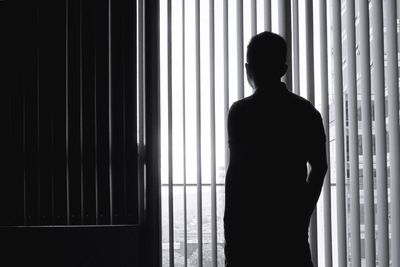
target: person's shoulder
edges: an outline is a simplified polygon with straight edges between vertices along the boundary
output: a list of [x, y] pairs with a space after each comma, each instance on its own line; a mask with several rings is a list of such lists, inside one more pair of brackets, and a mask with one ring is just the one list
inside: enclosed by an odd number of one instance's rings
[[250, 96], [249, 96], [236, 101], [232, 104], [229, 110], [231, 111], [229, 112], [238, 112], [249, 107], [250, 106], [252, 101], [252, 97]]
[[289, 91], [287, 92], [291, 100], [301, 107], [308, 108], [309, 108], [310, 105], [312, 105], [310, 101], [301, 96]]
[[319, 112], [311, 102], [305, 98], [301, 96], [289, 91], [289, 95], [292, 100], [296, 105], [298, 107], [299, 111], [303, 112], [307, 114], [311, 114], [316, 116], [320, 116], [320, 114]]

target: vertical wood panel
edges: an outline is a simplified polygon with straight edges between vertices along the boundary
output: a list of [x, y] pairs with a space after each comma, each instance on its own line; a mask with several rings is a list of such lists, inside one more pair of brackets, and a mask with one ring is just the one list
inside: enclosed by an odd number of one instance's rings
[[[137, 193], [137, 173], [134, 169], [137, 160], [136, 156], [137, 150], [135, 127], [132, 119], [136, 119], [136, 92], [135, 87], [136, 83], [132, 73], [135, 62], [134, 54], [135, 48], [133, 43], [135, 31], [132, 17], [134, 10], [132, 1], [124, 1], [122, 2], [111, 2], [111, 91], [111, 131], [112, 149], [111, 154], [113, 202], [113, 218], [116, 223], [127, 223], [126, 219], [128, 199], [132, 199], [133, 193], [136, 199]], [[129, 210], [137, 214], [137, 201], [128, 205], [136, 206]], [[128, 193], [128, 183], [130, 187]]]
[[82, 134], [81, 138], [82, 142], [82, 182], [83, 224], [95, 224], [96, 220], [96, 189], [95, 156], [95, 119], [95, 77], [95, 44], [94, 11], [93, 7], [94, 1], [88, 0], [81, 0], [81, 47], [82, 51], [81, 60], [81, 79], [82, 83], [81, 100], [82, 117], [81, 130]]
[[123, 26], [121, 14], [123, 7], [121, 1], [110, 1], [111, 37], [111, 60], [110, 64], [111, 70], [111, 161], [112, 183], [112, 214], [113, 222], [117, 223], [121, 222], [122, 218], [124, 198], [124, 194], [123, 183], [125, 179], [125, 174], [123, 169], [124, 165], [125, 152], [124, 148], [125, 140], [124, 127], [125, 115], [124, 111], [125, 107], [124, 102], [123, 73], [123, 61], [124, 51], [122, 35], [123, 35]]
[[[11, 33], [9, 16], [11, 15], [10, 7], [4, 2], [0, 2], [0, 33], [4, 36], [6, 41], [0, 43], [0, 62], [2, 62], [0, 65], [0, 86], [5, 89], [5, 96], [0, 99], [0, 103], [2, 118], [5, 122], [8, 127], [9, 124], [9, 106], [10, 104], [8, 100], [11, 91], [8, 85], [9, 80], [11, 71], [10, 49]], [[3, 181], [0, 187], [0, 206], [3, 211], [0, 215], [0, 225], [7, 225], [7, 215], [9, 212], [9, 208], [6, 204], [6, 192], [5, 187], [6, 183]], [[3, 155], [8, 155], [9, 151], [11, 151], [10, 139], [11, 137], [9, 131], [5, 132], [6, 138], [3, 138], [1, 144], [3, 148]], [[11, 161], [10, 157], [6, 157], [4, 161], [2, 161], [0, 166], [6, 173], [10, 173], [10, 169]]]
[[137, 19], [136, 1], [130, 1], [126, 0], [124, 8], [124, 25], [126, 26], [124, 34], [125, 38], [124, 44], [126, 52], [124, 56], [125, 60], [124, 70], [125, 106], [125, 147], [125, 159], [126, 181], [124, 185], [126, 192], [124, 206], [125, 206], [124, 215], [125, 219], [124, 220], [125, 223], [138, 223], [139, 221], [138, 178], [138, 152], [137, 133], [138, 129], [137, 124], [137, 68], [137, 56], [136, 52], [137, 46], [137, 37], [136, 33]]
[[68, 142], [69, 183], [70, 215], [70, 224], [81, 224], [82, 220], [81, 213], [81, 202], [82, 200], [81, 193], [82, 188], [81, 183], [81, 114], [80, 78], [81, 80], [80, 68], [81, 70], [80, 61], [81, 56], [80, 49], [80, 0], [69, 0], [68, 11], [68, 53], [69, 57], [68, 64]]
[[[113, 21], [109, 20], [109, 1], [75, 0], [52, 1], [48, 0], [37, 0], [26, 3], [22, 1], [0, 2], [3, 22], [0, 29], [8, 41], [1, 44], [3, 61], [8, 64], [7, 73], [2, 72], [7, 88], [4, 107], [7, 126], [6, 150], [7, 156], [5, 173], [9, 174], [9, 179], [4, 179], [2, 195], [9, 205], [4, 205], [1, 221], [1, 225], [110, 224], [111, 198], [114, 203], [115, 223], [138, 223], [138, 180], [137, 129], [136, 5], [135, 1], [113, 2]], [[113, 171], [114, 182], [112, 191], [110, 185], [110, 163]], [[110, 88], [109, 83], [110, 69], [113, 79]], [[110, 159], [110, 145], [114, 146], [111, 154], [112, 163]], [[110, 144], [110, 125], [113, 133]], [[114, 45], [110, 55], [110, 44]], [[109, 35], [111, 25], [113, 34]], [[7, 52], [7, 60], [3, 60]]]
[[38, 115], [37, 111], [38, 107], [37, 98], [37, 78], [37, 56], [37, 17], [38, 15], [35, 1], [30, 6], [26, 6], [31, 10], [26, 16], [27, 21], [26, 26], [27, 32], [28, 44], [25, 51], [27, 51], [29, 56], [26, 60], [26, 67], [27, 69], [25, 77], [26, 81], [26, 93], [25, 97], [26, 101], [25, 114], [25, 137], [26, 164], [25, 168], [26, 178], [25, 192], [26, 204], [26, 215], [27, 219], [26, 223], [29, 225], [34, 225], [38, 224], [38, 193], [37, 186], [39, 178], [37, 159], [38, 159]]
[[56, 30], [47, 34], [50, 39], [50, 44], [53, 45], [54, 53], [50, 56], [54, 59], [50, 71], [47, 75], [52, 77], [51, 89], [53, 92], [53, 113], [52, 122], [53, 126], [52, 133], [52, 147], [53, 169], [52, 173], [53, 179], [52, 195], [53, 203], [51, 224], [67, 224], [67, 196], [68, 192], [67, 188], [66, 163], [66, 60], [66, 1], [52, 1], [54, 8], [52, 8], [53, 16], [52, 21]]
[[138, 33], [137, 36], [137, 40], [138, 50], [137, 48], [138, 73], [137, 77], [138, 81], [137, 83], [138, 113], [137, 119], [138, 119], [138, 183], [139, 190], [138, 194], [139, 202], [138, 201], [139, 209], [139, 220], [141, 224], [144, 220], [145, 198], [145, 189], [144, 185], [145, 181], [144, 164], [144, 136], [145, 132], [144, 109], [144, 66], [144, 8], [144, 0], [139, 0], [137, 7], [138, 10], [137, 15], [138, 16], [137, 21], [138, 25], [137, 29]]
[[145, 67], [144, 71], [145, 75], [144, 83], [145, 89], [145, 107], [146, 121], [145, 125], [146, 155], [146, 193], [147, 197], [146, 202], [146, 223], [143, 228], [142, 240], [145, 244], [143, 247], [150, 256], [146, 258], [144, 266], [161, 266], [161, 237], [161, 220], [157, 219], [161, 217], [161, 205], [159, 196], [161, 195], [160, 174], [160, 131], [159, 127], [160, 123], [160, 101], [159, 78], [159, 70], [158, 66], [159, 58], [159, 1], [155, 0], [147, 0], [144, 2], [145, 14], [144, 19], [145, 31], [144, 35], [145, 47], [144, 55]]
[[109, 176], [109, 164], [110, 160], [109, 153], [109, 104], [108, 71], [108, 0], [98, 0], [95, 6], [95, 79], [96, 109], [96, 151], [97, 179], [98, 209], [98, 224], [110, 224], [110, 200], [109, 195], [110, 191]]
[[23, 19], [23, 16], [29, 13], [29, 7], [26, 7], [21, 13], [16, 12], [15, 6], [11, 6], [12, 15], [22, 19], [18, 21], [14, 20], [10, 26], [12, 27], [12, 36], [10, 42], [9, 51], [11, 55], [10, 67], [10, 71], [8, 79], [8, 86], [9, 90], [6, 98], [8, 102], [7, 125], [5, 128], [9, 148], [8, 153], [4, 156], [10, 161], [6, 161], [8, 173], [5, 173], [5, 179], [1, 186], [7, 189], [4, 193], [5, 199], [4, 205], [5, 217], [2, 224], [7, 225], [19, 224], [24, 222], [24, 200], [23, 196], [24, 178], [24, 149], [23, 145], [24, 137], [23, 131], [25, 118], [23, 109], [26, 87], [25, 89], [24, 75], [25, 69], [24, 64], [25, 58], [29, 58], [29, 54], [24, 51], [22, 43], [28, 40], [29, 36], [17, 35], [14, 33], [17, 31], [21, 33], [25, 32], [24, 27], [29, 19]]
[[[41, 0], [38, 5], [38, 62], [38, 113], [39, 119], [38, 123], [39, 131], [38, 141], [39, 153], [39, 189], [40, 205], [39, 209], [40, 219], [40, 225], [46, 225], [51, 224], [52, 213], [54, 200], [53, 188], [54, 184], [54, 163], [53, 150], [54, 136], [53, 132], [54, 118], [54, 98], [56, 93], [54, 88], [59, 87], [57, 76], [59, 72], [59, 67], [60, 53], [61, 51], [61, 61], [63, 61], [63, 50], [59, 51], [57, 46], [58, 18], [63, 18], [64, 13], [58, 14], [57, 5], [54, 1]], [[61, 68], [61, 75], [63, 73]]]

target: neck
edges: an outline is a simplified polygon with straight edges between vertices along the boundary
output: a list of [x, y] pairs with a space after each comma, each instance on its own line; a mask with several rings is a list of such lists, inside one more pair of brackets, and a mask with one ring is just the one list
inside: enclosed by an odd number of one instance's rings
[[256, 85], [254, 91], [264, 91], [264, 89], [267, 91], [278, 91], [282, 90], [282, 87], [285, 87], [285, 83], [284, 83], [279, 80], [275, 81], [272, 81], [261, 84]]

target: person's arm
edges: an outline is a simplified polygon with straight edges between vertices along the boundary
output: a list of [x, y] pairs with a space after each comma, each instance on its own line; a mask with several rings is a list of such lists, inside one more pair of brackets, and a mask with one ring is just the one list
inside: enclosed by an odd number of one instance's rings
[[316, 205], [320, 195], [322, 188], [325, 176], [327, 169], [326, 155], [323, 156], [325, 149], [323, 153], [321, 151], [321, 160], [310, 161], [311, 169], [308, 176], [307, 185], [308, 201], [307, 210], [309, 217], [310, 217]]
[[318, 118], [316, 121], [316, 126], [313, 135], [308, 162], [312, 166], [308, 176], [307, 183], [307, 212], [308, 218], [310, 218], [319, 198], [322, 188], [326, 172], [328, 168], [327, 164], [326, 149], [326, 143], [324, 130], [321, 118], [318, 113]]
[[241, 128], [240, 115], [239, 117], [240, 109], [239, 104], [240, 103], [237, 102], [233, 103], [229, 110], [228, 114], [227, 123], [227, 130], [228, 144], [230, 148], [233, 145], [238, 142], [237, 138], [239, 134], [240, 126]]

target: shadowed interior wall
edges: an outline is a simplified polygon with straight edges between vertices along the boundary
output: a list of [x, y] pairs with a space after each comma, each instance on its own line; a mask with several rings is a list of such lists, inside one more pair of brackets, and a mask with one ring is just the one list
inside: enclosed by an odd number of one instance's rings
[[[1, 87], [5, 93], [1, 100], [4, 122], [3, 157], [0, 190], [1, 199], [0, 230], [2, 247], [7, 247], [1, 253], [2, 259], [9, 260], [10, 266], [20, 266], [24, 263], [34, 266], [153, 266], [138, 262], [149, 259], [156, 265], [154, 251], [158, 250], [158, 195], [153, 195], [153, 181], [148, 181], [144, 187], [144, 172], [151, 180], [158, 171], [144, 170], [144, 162], [157, 169], [157, 162], [153, 163], [151, 157], [156, 158], [157, 148], [145, 154], [150, 160], [144, 159], [144, 129], [138, 132], [138, 125], [144, 125], [143, 120], [152, 121], [153, 115], [145, 116], [145, 108], [149, 110], [158, 104], [153, 105], [151, 89], [145, 91], [143, 86], [157, 87], [158, 83], [151, 82], [159, 75], [152, 64], [157, 61], [157, 55], [149, 54], [158, 49], [154, 37], [159, 35], [150, 25], [157, 25], [158, 1], [148, 1], [145, 6], [144, 1], [78, 0], [64, 0], [60, 1], [42, 0], [26, 1], [0, 1], [1, 34], [5, 37], [1, 43]], [[144, 46], [138, 51], [138, 41], [144, 42], [144, 35], [151, 45], [145, 45], [147, 54], [143, 54]], [[146, 9], [146, 19], [152, 23], [138, 25], [138, 17], [143, 20]], [[147, 130], [157, 139], [151, 123], [146, 123]], [[144, 83], [144, 60], [149, 70]], [[146, 201], [144, 191], [147, 190], [147, 213], [143, 213]], [[149, 134], [146, 146], [152, 148]], [[143, 59], [138, 63], [138, 55]], [[144, 106], [145, 93], [147, 102]]]
[[7, 68], [8, 110], [8, 152], [7, 176], [3, 180], [2, 188], [6, 188], [7, 210], [1, 214], [1, 225], [105, 225], [138, 223], [138, 187], [137, 126], [136, 3], [132, 1], [99, 1], [81, 0], [47, 1], [7, 1], [5, 5], [8, 18], [7, 52], [10, 60]]

